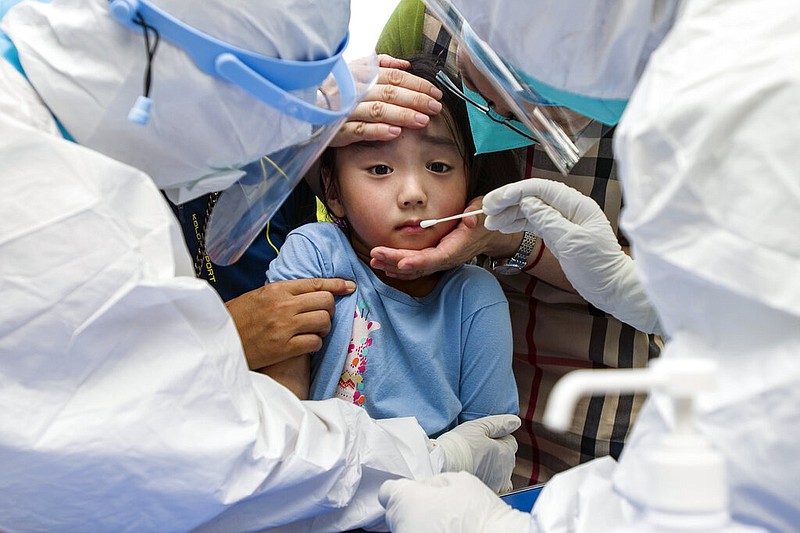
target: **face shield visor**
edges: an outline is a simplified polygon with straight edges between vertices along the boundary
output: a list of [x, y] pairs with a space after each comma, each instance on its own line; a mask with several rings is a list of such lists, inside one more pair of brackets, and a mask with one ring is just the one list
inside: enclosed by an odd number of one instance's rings
[[352, 112], [357, 102], [364, 97], [377, 78], [378, 70], [376, 57], [372, 56], [352, 62], [349, 66], [342, 60], [334, 66], [331, 75], [316, 92], [316, 109], [336, 118], [331, 122], [320, 124], [318, 119], [308, 117], [310, 129], [306, 140], [261, 157], [260, 172], [247, 174], [221, 194], [211, 214], [206, 232], [206, 251], [216, 264], [227, 265], [236, 261], [262, 229], [321, 154]]
[[[351, 69], [341, 56], [348, 42], [346, 37], [331, 56], [309, 61], [284, 60], [251, 52], [222, 41], [199, 31], [144, 0], [114, 0], [109, 5], [113, 19], [135, 31], [143, 32], [149, 41], [162, 39], [184, 51], [201, 71], [227, 83], [235, 95], [206, 112], [200, 108], [194, 112], [227, 117], [236, 116], [236, 129], [229, 129], [229, 135], [238, 137], [237, 130], [244, 132], [242, 121], [253, 121], [249, 129], [255, 139], [270, 140], [256, 144], [246, 138], [225, 141], [225, 145], [236, 147], [226, 151], [205, 145], [202, 166], [212, 172], [203, 171], [201, 179], [192, 179], [189, 186], [163, 187], [173, 201], [180, 203], [209, 192], [222, 191], [210, 216], [205, 235], [206, 252], [216, 264], [229, 265], [237, 260], [263, 228], [318, 157], [377, 78], [377, 59], [373, 56], [356, 62]], [[139, 124], [143, 132], [159, 128], [159, 109], [159, 92], [155, 91], [153, 99], [140, 97], [128, 117]], [[247, 173], [239, 169], [261, 158], [261, 172]], [[193, 146], [176, 152], [197, 153], [199, 147]], [[226, 106], [237, 108], [236, 114], [220, 111]], [[196, 142], [197, 135], [187, 134], [186, 143]], [[204, 136], [212, 141], [226, 132]], [[148, 115], [152, 106], [155, 119], [150, 124]], [[237, 109], [250, 109], [249, 117]], [[139, 150], [143, 157], [149, 150]], [[254, 152], [261, 145], [262, 151]]]
[[[501, 59], [488, 45], [476, 35], [460, 13], [448, 0], [425, 0], [426, 5], [458, 42], [459, 66], [464, 77], [482, 81], [479, 91], [501, 99], [511, 114], [503, 113], [509, 124], [521, 123], [525, 130], [521, 136], [533, 139], [546, 153], [561, 173], [567, 174], [578, 161], [618, 120], [625, 102], [620, 101], [618, 108], [608, 110], [597, 108], [598, 113], [585, 114], [572, 110], [569, 95], [537, 82]], [[498, 123], [497, 114], [487, 102], [487, 94], [482, 94], [485, 102], [478, 102], [490, 110], [484, 112], [488, 119]]]

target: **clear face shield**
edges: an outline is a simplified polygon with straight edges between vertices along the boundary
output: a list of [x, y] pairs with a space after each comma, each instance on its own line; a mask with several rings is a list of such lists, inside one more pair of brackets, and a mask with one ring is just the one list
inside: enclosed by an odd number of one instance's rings
[[349, 66], [343, 61], [334, 66], [331, 76], [316, 90], [316, 108], [335, 114], [338, 118], [326, 124], [310, 124], [309, 137], [304, 141], [263, 156], [260, 162], [260, 172], [246, 175], [221, 194], [210, 217], [206, 233], [206, 250], [213, 262], [222, 265], [229, 265], [238, 259], [282, 204], [297, 184], [320, 156], [352, 112], [357, 102], [361, 100], [377, 78], [378, 71], [377, 58], [372, 56], [352, 62]]
[[[184, 23], [146, 0], [111, 0], [109, 6], [112, 17], [126, 27], [169, 42], [183, 50], [200, 70], [241, 90], [232, 95], [236, 102], [224, 109], [222, 103], [204, 112], [225, 115], [230, 109], [237, 112], [236, 120], [251, 125], [252, 138], [232, 138], [226, 144], [243, 148], [225, 151], [208, 147], [208, 158], [228, 159], [209, 165], [218, 170], [212, 190], [222, 190], [210, 216], [205, 234], [206, 251], [214, 263], [225, 266], [234, 263], [248, 247], [321, 154], [377, 78], [378, 70], [377, 58], [373, 55], [348, 65], [342, 55], [347, 43], [346, 36], [334, 54], [317, 60], [293, 61], [261, 55], [219, 40]], [[129, 116], [130, 120], [148, 128], [149, 108], [159, 106], [157, 91], [153, 99], [140, 97]], [[210, 191], [200, 178], [187, 195], [194, 197]], [[260, 172], [243, 173], [240, 169], [261, 157]], [[193, 139], [176, 140], [176, 145], [192, 144]], [[224, 139], [225, 131], [214, 133], [214, 138]], [[197, 152], [197, 147], [183, 151]]]
[[[444, 27], [458, 42], [459, 68], [465, 80], [471, 80], [471, 85], [489, 102], [500, 99], [505, 110], [502, 114], [509, 125], [518, 120], [525, 128], [524, 136], [533, 139], [546, 153], [561, 173], [567, 174], [583, 155], [590, 150], [600, 137], [613, 127], [574, 111], [544, 96], [541, 89], [527, 76], [502, 60], [489, 45], [477, 36], [457, 9], [447, 0], [425, 0], [426, 5], [433, 15], [439, 19]], [[498, 123], [497, 113], [492, 105], [483, 105], [488, 108], [484, 113], [492, 120]]]

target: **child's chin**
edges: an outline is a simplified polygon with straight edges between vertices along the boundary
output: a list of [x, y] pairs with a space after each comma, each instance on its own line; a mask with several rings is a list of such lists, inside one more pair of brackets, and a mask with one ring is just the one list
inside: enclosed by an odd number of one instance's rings
[[404, 235], [403, 238], [395, 240], [392, 245], [382, 245], [398, 249], [417, 250], [422, 250], [428, 248], [434, 247], [438, 244], [439, 238], [434, 238], [430, 235]]

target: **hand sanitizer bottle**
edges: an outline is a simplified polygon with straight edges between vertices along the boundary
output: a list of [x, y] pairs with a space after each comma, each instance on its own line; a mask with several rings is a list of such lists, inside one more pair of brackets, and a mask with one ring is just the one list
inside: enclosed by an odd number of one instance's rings
[[674, 411], [674, 424], [672, 433], [666, 435], [656, 447], [646, 452], [645, 463], [646, 490], [643, 496], [645, 508], [636, 522], [617, 531], [617, 533], [669, 533], [692, 532], [719, 533], [763, 533], [764, 529], [734, 523], [729, 515], [724, 459], [694, 427], [694, 398], [698, 393], [712, 389], [715, 383], [716, 365], [713, 361], [694, 358], [653, 359], [648, 369], [614, 370], [580, 370], [569, 373], [557, 383], [552, 392], [544, 416], [544, 423], [554, 429], [567, 429], [578, 398], [586, 394], [611, 392], [626, 393], [657, 391], [667, 394], [672, 400]]

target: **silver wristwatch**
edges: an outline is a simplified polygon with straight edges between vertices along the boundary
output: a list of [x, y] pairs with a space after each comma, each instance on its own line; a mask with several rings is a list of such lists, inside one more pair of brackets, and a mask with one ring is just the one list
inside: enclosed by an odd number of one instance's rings
[[505, 259], [491, 259], [491, 268], [495, 273], [503, 275], [512, 275], [520, 273], [527, 263], [527, 261], [535, 246], [538, 237], [534, 234], [526, 231], [523, 238], [520, 246], [516, 253], [511, 258]]

